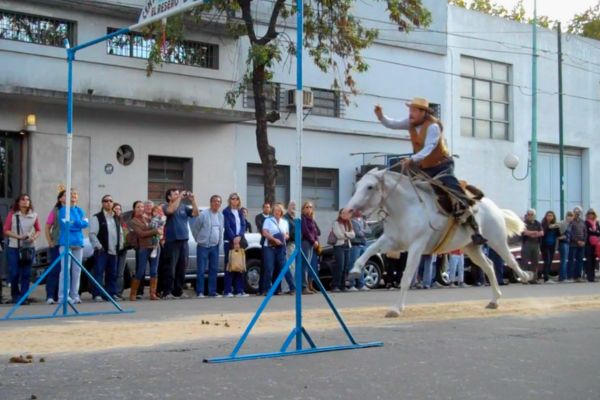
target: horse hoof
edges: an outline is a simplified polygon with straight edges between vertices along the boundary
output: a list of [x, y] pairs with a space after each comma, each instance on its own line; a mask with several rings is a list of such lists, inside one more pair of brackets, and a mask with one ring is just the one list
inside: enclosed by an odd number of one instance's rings
[[498, 304], [493, 302], [491, 302], [486, 305], [486, 309], [498, 309]]
[[391, 310], [386, 313], [385, 318], [396, 318], [400, 317], [400, 313], [399, 312], [394, 310]]

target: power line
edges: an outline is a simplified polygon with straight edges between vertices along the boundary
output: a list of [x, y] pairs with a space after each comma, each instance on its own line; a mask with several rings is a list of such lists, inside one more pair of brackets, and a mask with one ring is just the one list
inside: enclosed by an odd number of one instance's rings
[[[374, 61], [415, 69], [436, 73], [458, 77], [465, 77], [458, 73], [439, 70], [432, 68], [425, 67], [403, 63], [398, 62], [389, 60], [382, 59], [374, 57], [364, 56], [364, 58]], [[523, 95], [528, 96], [532, 96], [532, 93], [525, 93], [522, 89], [532, 90], [532, 88], [527, 86], [521, 85], [514, 83], [506, 82], [502, 83], [508, 86], [518, 88]], [[583, 96], [567, 94], [568, 93], [563, 93], [563, 96], [568, 97], [591, 101], [598, 102], [600, 103], [600, 99], [591, 98]], [[554, 92], [546, 91], [538, 89], [537, 93], [548, 95], [558, 95], [558, 92]]]

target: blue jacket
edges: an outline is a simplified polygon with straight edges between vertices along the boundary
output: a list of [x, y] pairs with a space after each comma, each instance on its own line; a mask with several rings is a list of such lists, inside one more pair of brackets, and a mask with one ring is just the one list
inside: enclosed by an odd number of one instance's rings
[[223, 211], [224, 223], [224, 241], [232, 241], [235, 237], [244, 235], [246, 230], [246, 222], [241, 211], [242, 210], [237, 209], [240, 215], [240, 230], [236, 233], [236, 225], [235, 218], [232, 211], [230, 207], [226, 207]]
[[[84, 243], [83, 229], [88, 228], [89, 222], [85, 215], [85, 213], [79, 206], [72, 206], [70, 214], [71, 225], [68, 231], [69, 247], [83, 247]], [[60, 232], [59, 245], [65, 246], [67, 241], [67, 229], [61, 229]], [[61, 207], [58, 214], [59, 219], [61, 223], [66, 217], [66, 207]]]

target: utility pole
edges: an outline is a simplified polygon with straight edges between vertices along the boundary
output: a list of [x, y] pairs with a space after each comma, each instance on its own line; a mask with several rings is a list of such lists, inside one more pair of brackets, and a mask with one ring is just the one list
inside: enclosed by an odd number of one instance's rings
[[563, 105], [563, 93], [562, 70], [562, 44], [561, 23], [558, 21], [558, 30], [557, 34], [558, 46], [558, 104], [559, 126], [559, 164], [560, 186], [560, 215], [559, 219], [563, 220], [565, 209], [565, 185], [564, 162], [564, 144]]
[[536, 209], [537, 207], [537, 157], [538, 153], [537, 132], [537, 1], [534, 0], [532, 39], [532, 121], [531, 144], [531, 208]]

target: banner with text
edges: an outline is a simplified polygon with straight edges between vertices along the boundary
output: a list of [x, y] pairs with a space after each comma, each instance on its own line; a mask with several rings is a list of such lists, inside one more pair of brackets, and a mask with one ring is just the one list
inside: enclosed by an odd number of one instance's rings
[[204, 0], [147, 0], [145, 5], [142, 10], [136, 27], [140, 27], [142, 26], [182, 12], [190, 8], [204, 3]]

